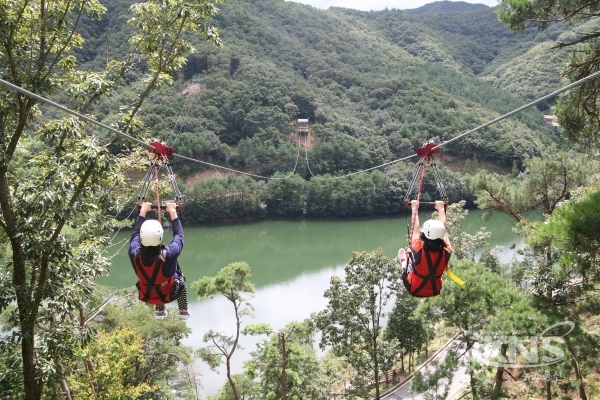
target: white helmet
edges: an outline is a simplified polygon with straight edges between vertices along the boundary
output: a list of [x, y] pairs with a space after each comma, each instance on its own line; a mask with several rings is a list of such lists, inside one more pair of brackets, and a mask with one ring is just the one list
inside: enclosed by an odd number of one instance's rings
[[423, 233], [427, 239], [433, 240], [438, 239], [443, 239], [446, 231], [444, 224], [437, 220], [427, 220], [423, 225], [421, 229], [421, 233]]
[[146, 220], [142, 225], [140, 229], [140, 236], [141, 242], [143, 246], [157, 246], [161, 244], [163, 236], [163, 229], [160, 222], [156, 220]]

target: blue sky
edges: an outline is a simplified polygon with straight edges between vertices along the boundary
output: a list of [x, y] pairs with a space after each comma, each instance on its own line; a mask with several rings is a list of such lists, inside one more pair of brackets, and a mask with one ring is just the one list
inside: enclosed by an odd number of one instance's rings
[[[307, 4], [320, 9], [326, 9], [333, 6], [336, 7], [342, 7], [366, 11], [373, 10], [373, 11], [380, 10], [387, 8], [406, 9], [410, 9], [417, 8], [428, 3], [434, 2], [434, 0], [373, 0], [369, 1], [361, 0], [293, 0], [296, 2]], [[464, 0], [467, 2], [484, 4], [492, 7], [498, 5], [498, 0]]]

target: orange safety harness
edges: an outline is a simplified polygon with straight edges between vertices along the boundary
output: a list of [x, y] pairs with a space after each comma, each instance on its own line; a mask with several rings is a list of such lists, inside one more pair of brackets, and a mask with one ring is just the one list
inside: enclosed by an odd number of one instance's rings
[[[428, 251], [420, 249], [420, 256], [416, 263], [411, 250], [408, 254], [413, 266], [411, 282], [405, 279], [405, 284], [407, 289], [411, 295], [419, 297], [428, 297], [438, 295], [441, 289], [441, 277], [445, 270], [450, 278], [463, 287], [464, 282], [451, 271], [448, 265], [448, 253], [443, 249], [439, 254], [435, 262], [432, 261], [431, 256]], [[426, 167], [430, 166], [433, 173], [437, 188], [446, 209], [449, 203], [447, 193], [443, 184], [441, 173], [438, 168], [435, 161], [434, 155], [440, 154], [440, 149], [432, 139], [416, 150], [420, 159], [415, 167], [415, 171], [404, 200], [406, 212], [407, 226], [408, 247], [410, 247], [411, 235], [412, 230], [416, 222], [416, 216], [412, 215], [412, 220], [410, 226], [408, 223], [408, 210], [411, 203], [410, 199], [417, 183], [416, 199], [420, 206], [434, 206], [436, 202], [422, 202], [421, 197]]]
[[138, 252], [134, 257], [134, 268], [139, 281], [138, 285], [139, 291], [139, 300], [149, 304], [165, 304], [171, 302], [171, 292], [175, 282], [174, 276], [169, 277], [165, 277], [162, 272], [162, 267], [164, 262], [161, 258], [148, 266], [143, 263], [141, 254]]

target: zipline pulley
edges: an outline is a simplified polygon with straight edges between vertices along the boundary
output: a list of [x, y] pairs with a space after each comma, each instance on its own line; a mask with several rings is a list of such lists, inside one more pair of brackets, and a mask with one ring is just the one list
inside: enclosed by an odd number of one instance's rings
[[141, 203], [147, 201], [146, 197], [151, 181], [154, 180], [155, 186], [156, 204], [152, 204], [152, 209], [157, 209], [158, 219], [161, 222], [161, 214], [160, 210], [166, 209], [166, 205], [161, 204], [159, 193], [159, 168], [165, 168], [167, 178], [172, 188], [177, 211], [181, 212], [183, 209], [183, 203], [184, 197], [179, 189], [172, 169], [167, 158], [173, 155], [173, 149], [164, 142], [157, 140], [152, 140], [147, 152], [155, 154], [143, 180], [136, 204], [138, 211], [141, 207]]
[[434, 155], [440, 154], [440, 149], [433, 140], [430, 140], [417, 149], [416, 153], [420, 158], [416, 166], [414, 174], [406, 195], [404, 201], [406, 209], [410, 206], [412, 194], [418, 181], [418, 186], [416, 195], [416, 199], [419, 203], [419, 205], [434, 206], [436, 202], [421, 202], [420, 198], [423, 186], [425, 171], [427, 165], [431, 167], [436, 183], [437, 188], [440, 194], [440, 198], [444, 203], [446, 208], [448, 205], [448, 198], [442, 179], [441, 174], [435, 162]]

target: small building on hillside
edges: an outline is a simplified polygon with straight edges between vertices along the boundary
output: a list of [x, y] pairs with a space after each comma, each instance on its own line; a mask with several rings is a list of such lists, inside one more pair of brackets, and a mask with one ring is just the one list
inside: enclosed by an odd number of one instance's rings
[[307, 119], [298, 119], [297, 126], [297, 130], [298, 134], [303, 135], [307, 135], [309, 131], [309, 120]]
[[558, 127], [559, 126], [556, 116], [550, 115], [544, 115], [544, 119], [552, 126], [554, 127]]

